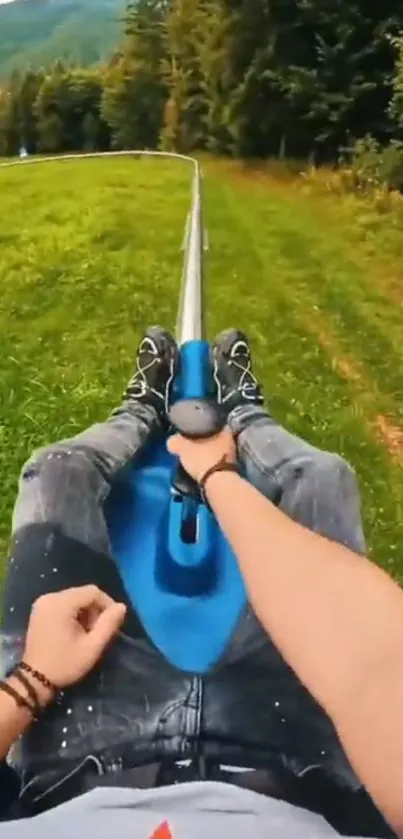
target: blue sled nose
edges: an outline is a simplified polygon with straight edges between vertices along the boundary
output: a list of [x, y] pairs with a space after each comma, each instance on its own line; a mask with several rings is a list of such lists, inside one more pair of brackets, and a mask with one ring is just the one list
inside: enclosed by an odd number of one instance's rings
[[[127, 478], [112, 488], [105, 510], [113, 552], [129, 597], [150, 639], [168, 661], [178, 669], [198, 674], [206, 673], [223, 654], [246, 604], [246, 594], [235, 557], [211, 511], [191, 491], [183, 495], [174, 488], [177, 460], [168, 453], [165, 444], [154, 448], [149, 447], [128, 471]], [[210, 396], [210, 368], [208, 343], [192, 340], [181, 348], [181, 372], [175, 390], [175, 397], [177, 401], [206, 399]]]

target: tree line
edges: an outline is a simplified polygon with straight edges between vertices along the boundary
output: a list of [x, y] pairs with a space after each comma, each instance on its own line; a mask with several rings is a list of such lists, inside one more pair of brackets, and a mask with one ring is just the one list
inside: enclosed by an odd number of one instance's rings
[[385, 0], [381, 3], [370, 3], [366, 0], [139, 0], [128, 2], [121, 41], [108, 61], [86, 69], [59, 61], [50, 67], [14, 73], [0, 89], [0, 155], [13, 155], [23, 146], [31, 153], [140, 148], [175, 150], [186, 153], [196, 149], [244, 157], [288, 156], [301, 159], [332, 160], [359, 138], [370, 135], [382, 144], [399, 143], [403, 124], [403, 10], [400, 0]]

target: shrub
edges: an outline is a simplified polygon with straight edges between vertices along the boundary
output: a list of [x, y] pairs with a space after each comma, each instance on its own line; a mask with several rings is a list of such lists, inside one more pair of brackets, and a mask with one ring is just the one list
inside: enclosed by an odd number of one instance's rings
[[387, 146], [383, 147], [371, 136], [366, 136], [356, 142], [350, 151], [350, 157], [348, 166], [344, 171], [345, 184], [346, 188], [350, 187], [355, 191], [367, 193], [376, 190], [385, 185], [388, 189], [403, 192], [403, 143], [396, 140], [391, 141]]

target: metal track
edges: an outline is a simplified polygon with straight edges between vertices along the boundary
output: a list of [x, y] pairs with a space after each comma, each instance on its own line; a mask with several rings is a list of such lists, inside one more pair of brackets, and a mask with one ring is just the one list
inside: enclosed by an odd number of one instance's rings
[[193, 179], [191, 209], [187, 221], [184, 242], [185, 251], [180, 300], [177, 319], [176, 335], [179, 346], [191, 340], [200, 340], [204, 339], [203, 282], [204, 231], [203, 222], [202, 193], [201, 184], [202, 178], [200, 166], [197, 160], [188, 156], [173, 153], [143, 150], [104, 152], [80, 154], [69, 154], [51, 157], [35, 157], [12, 161], [0, 164], [0, 168], [23, 167], [53, 162], [84, 160], [95, 158], [128, 157], [158, 157], [189, 162], [193, 168]]

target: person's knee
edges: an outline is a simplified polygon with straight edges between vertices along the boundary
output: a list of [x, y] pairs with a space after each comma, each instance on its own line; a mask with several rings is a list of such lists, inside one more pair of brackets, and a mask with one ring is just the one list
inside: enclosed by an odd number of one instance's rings
[[311, 499], [315, 506], [327, 504], [334, 508], [345, 507], [350, 501], [359, 499], [359, 493], [356, 475], [350, 464], [340, 455], [324, 451], [317, 451], [314, 457], [306, 456], [293, 464], [291, 484], [295, 486], [296, 494], [300, 499], [305, 496]]
[[26, 492], [30, 483], [44, 489], [47, 495], [54, 490], [59, 490], [61, 485], [65, 486], [66, 481], [82, 483], [83, 479], [88, 480], [92, 471], [89, 459], [85, 451], [66, 445], [56, 443], [49, 446], [45, 446], [34, 451], [21, 470], [19, 485], [20, 493]]
[[330, 481], [333, 485], [337, 484], [346, 491], [358, 492], [357, 480], [355, 472], [352, 466], [339, 454], [328, 452], [321, 452], [319, 457], [315, 462], [316, 470], [319, 478], [323, 481]]
[[34, 524], [49, 523], [62, 526], [64, 535], [86, 544], [91, 533], [91, 544], [106, 551], [110, 548], [106, 537], [100, 505], [106, 495], [103, 480], [93, 463], [89, 453], [82, 448], [62, 443], [41, 448], [35, 451], [22, 470], [19, 485], [19, 490], [12, 518], [12, 529], [15, 534], [23, 528]]
[[362, 526], [360, 497], [357, 479], [354, 469], [344, 458], [337, 454], [321, 452], [319, 456], [305, 465], [299, 484], [295, 488], [293, 501], [298, 503], [298, 507], [305, 512], [302, 517], [310, 528], [333, 540], [345, 545], [357, 553], [361, 554], [365, 553], [365, 540]]
[[24, 484], [35, 479], [48, 479], [53, 476], [57, 476], [61, 474], [73, 473], [77, 474], [88, 470], [89, 465], [89, 461], [85, 451], [66, 445], [56, 443], [48, 446], [42, 447], [34, 451], [21, 470], [20, 483]]
[[282, 482], [287, 486], [299, 484], [300, 492], [303, 485], [311, 489], [313, 485], [329, 484], [333, 485], [343, 483], [356, 486], [356, 480], [355, 473], [351, 466], [338, 454], [309, 447], [307, 450], [289, 459], [284, 459], [276, 471], [277, 477], [281, 478]]

